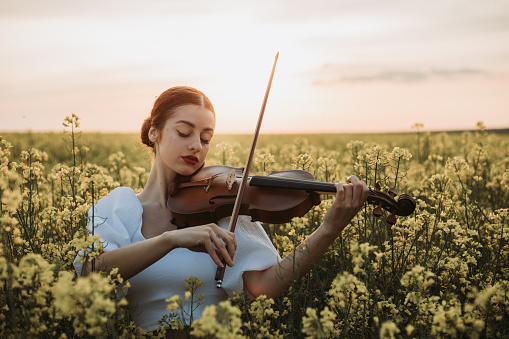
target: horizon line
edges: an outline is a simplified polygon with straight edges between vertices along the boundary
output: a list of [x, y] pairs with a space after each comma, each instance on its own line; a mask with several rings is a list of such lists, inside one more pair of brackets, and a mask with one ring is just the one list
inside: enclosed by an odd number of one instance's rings
[[[406, 131], [387, 130], [383, 131], [359, 131], [355, 132], [351, 131], [339, 131], [335, 132], [329, 131], [292, 131], [288, 132], [280, 131], [281, 132], [275, 131], [264, 132], [260, 134], [273, 135], [300, 135], [304, 134], [306, 135], [327, 134], [331, 135], [338, 134], [393, 134], [416, 133], [416, 131], [410, 129]], [[93, 130], [82, 130], [78, 128], [74, 133], [107, 134], [134, 134], [141, 133], [138, 131]], [[61, 133], [66, 132], [65, 127], [60, 130], [34, 130], [30, 129], [20, 130], [0, 130], [0, 136], [4, 133]], [[475, 131], [475, 128], [469, 128], [465, 129], [459, 128], [457, 129], [423, 129], [419, 132], [425, 132], [438, 133], [442, 132], [449, 133], [454, 133], [470, 131]], [[216, 132], [215, 135], [253, 135], [249, 132]], [[490, 132], [505, 131], [504, 133], [509, 133], [509, 126], [506, 127], [486, 128], [486, 131]]]

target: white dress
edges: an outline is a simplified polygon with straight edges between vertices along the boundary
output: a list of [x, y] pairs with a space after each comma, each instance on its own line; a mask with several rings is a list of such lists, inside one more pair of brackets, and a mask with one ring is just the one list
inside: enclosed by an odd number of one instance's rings
[[[203, 293], [203, 304], [193, 311], [193, 319], [198, 319], [206, 305], [214, 304], [233, 296], [234, 291], [239, 293], [243, 291], [242, 273], [246, 271], [267, 269], [275, 264], [281, 259], [259, 222], [251, 222], [249, 217], [240, 216], [234, 233], [238, 244], [234, 258], [234, 267], [226, 267], [222, 289], [217, 288], [214, 278], [217, 267], [208, 254], [194, 252], [184, 248], [177, 248], [129, 280], [130, 286], [126, 295], [135, 324], [147, 331], [152, 331], [158, 328], [158, 322], [164, 315], [169, 313], [165, 299], [178, 294], [182, 299], [184, 308], [183, 319], [188, 326], [190, 322], [190, 300], [185, 303], [185, 278], [194, 276], [205, 283], [196, 292], [196, 298]], [[100, 234], [105, 252], [144, 240], [141, 232], [143, 208], [136, 194], [128, 187], [118, 187], [94, 206], [94, 234]], [[74, 262], [77, 274], [82, 275], [83, 264], [77, 261], [78, 256]], [[219, 220], [218, 226], [228, 229], [229, 217]], [[92, 220], [92, 208], [89, 212], [89, 219]], [[92, 227], [92, 222], [89, 222], [89, 231]]]

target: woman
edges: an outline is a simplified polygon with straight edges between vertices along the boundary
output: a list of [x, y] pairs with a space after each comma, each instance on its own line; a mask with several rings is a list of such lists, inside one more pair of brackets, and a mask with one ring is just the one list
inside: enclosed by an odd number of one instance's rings
[[[215, 114], [211, 101], [201, 92], [191, 87], [175, 87], [167, 90], [157, 98], [149, 118], [144, 121], [141, 131], [141, 141], [153, 149], [154, 159], [148, 180], [142, 192], [137, 195], [129, 188], [118, 188], [99, 201], [89, 215], [94, 217], [94, 232], [102, 236], [104, 251], [95, 261], [95, 268], [107, 272], [114, 268], [132, 285], [126, 294], [136, 324], [147, 331], [156, 330], [161, 317], [168, 313], [166, 299], [179, 293], [185, 301], [185, 277], [195, 276], [205, 282], [198, 292], [204, 294], [203, 306], [184, 305], [184, 322], [188, 324], [199, 317], [205, 305], [218, 303], [237, 292], [245, 292], [254, 297], [262, 295], [272, 298], [279, 297], [291, 284], [293, 279], [299, 278], [306, 274], [362, 207], [368, 195], [368, 187], [353, 175], [348, 180], [352, 185], [338, 183], [336, 198], [324, 217], [323, 224], [306, 239], [306, 251], [298, 250], [281, 259], [259, 223], [250, 221], [250, 217], [240, 217], [234, 234], [227, 230], [229, 217], [218, 223], [180, 229], [171, 223], [171, 213], [167, 208], [167, 188], [179, 175], [188, 176], [200, 169], [208, 153], [215, 128]], [[214, 275], [217, 267], [222, 265], [222, 259], [230, 267], [226, 268], [222, 290], [215, 287]], [[84, 266], [75, 260], [77, 274], [86, 274], [91, 271], [92, 264], [88, 261]]]

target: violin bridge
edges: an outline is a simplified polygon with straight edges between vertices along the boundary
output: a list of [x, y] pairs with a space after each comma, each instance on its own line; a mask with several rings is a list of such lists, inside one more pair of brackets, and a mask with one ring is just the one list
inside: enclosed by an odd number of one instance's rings
[[231, 190], [233, 186], [233, 185], [236, 181], [236, 173], [235, 169], [232, 169], [228, 174], [226, 179], [226, 183], [228, 190]]

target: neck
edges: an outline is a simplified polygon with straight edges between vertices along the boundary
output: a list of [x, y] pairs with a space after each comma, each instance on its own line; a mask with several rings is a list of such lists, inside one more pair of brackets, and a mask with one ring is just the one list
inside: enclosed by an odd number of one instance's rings
[[169, 184], [173, 182], [177, 174], [173, 172], [169, 172], [167, 168], [159, 162], [156, 159], [153, 164], [146, 184], [143, 190], [139, 195], [139, 197], [142, 202], [153, 203], [157, 203], [164, 207], [166, 207], [167, 200], [168, 196], [167, 192]]

